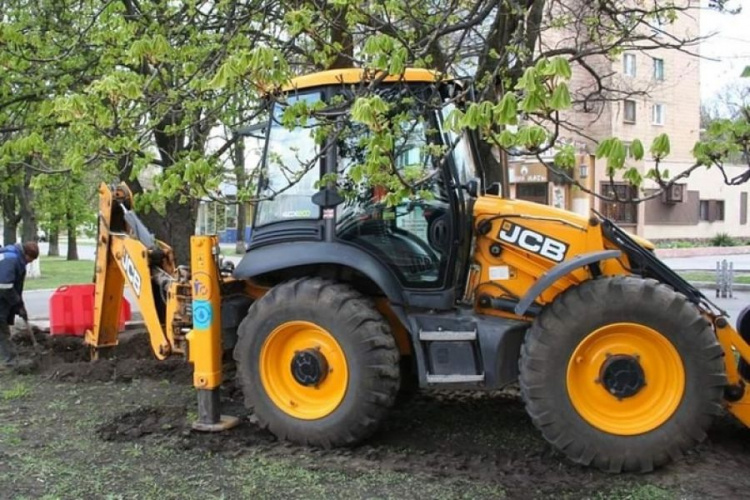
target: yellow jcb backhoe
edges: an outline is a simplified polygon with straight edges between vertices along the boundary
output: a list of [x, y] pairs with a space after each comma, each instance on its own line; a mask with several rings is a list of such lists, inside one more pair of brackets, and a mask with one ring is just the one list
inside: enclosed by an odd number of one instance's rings
[[[432, 194], [386, 204], [378, 189], [363, 190], [358, 196], [342, 196], [333, 184], [315, 187], [323, 175], [339, 174], [364, 156], [356, 127], [341, 104], [372, 79], [360, 70], [347, 68], [299, 77], [273, 105], [265, 132], [263, 171], [248, 250], [235, 269], [220, 268], [216, 237], [193, 236], [190, 268], [176, 267], [170, 246], [155, 240], [134, 214], [128, 188], [102, 186], [96, 274], [96, 325], [86, 338], [95, 353], [117, 345], [117, 314], [126, 282], [136, 296], [157, 359], [180, 353], [193, 363], [199, 403], [198, 429], [215, 430], [231, 426], [236, 420], [220, 416], [217, 388], [222, 383], [221, 350], [233, 347], [239, 380], [247, 403], [260, 424], [284, 440], [325, 447], [355, 445], [373, 433], [403, 388], [492, 390], [518, 382], [529, 415], [546, 439], [573, 461], [611, 471], [648, 471], [680, 456], [704, 439], [712, 418], [725, 410], [750, 425], [750, 395], [747, 391], [750, 329], [737, 333], [721, 310], [654, 256], [652, 245], [630, 236], [600, 213], [586, 217], [540, 204], [503, 198], [499, 186], [486, 184], [474, 133], [457, 136], [443, 126], [458, 85], [426, 70], [409, 69], [402, 75], [379, 78], [376, 85], [384, 100], [393, 99], [393, 112], [410, 122], [407, 140], [393, 151], [396, 172], [418, 161], [429, 171], [419, 189]], [[300, 101], [322, 104], [324, 113], [291, 131], [280, 124], [284, 107]], [[318, 147], [311, 135], [327, 119], [354, 132], [330, 136], [324, 147]]]

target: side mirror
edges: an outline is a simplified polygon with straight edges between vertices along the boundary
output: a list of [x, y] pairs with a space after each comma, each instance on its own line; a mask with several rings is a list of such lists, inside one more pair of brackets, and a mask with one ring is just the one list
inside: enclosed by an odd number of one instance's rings
[[471, 198], [478, 198], [479, 194], [480, 181], [475, 178], [474, 179], [470, 179], [467, 183], [462, 186], [463, 188]]
[[492, 184], [486, 189], [486, 193], [491, 195], [500, 196], [501, 194], [501, 184], [496, 182]]

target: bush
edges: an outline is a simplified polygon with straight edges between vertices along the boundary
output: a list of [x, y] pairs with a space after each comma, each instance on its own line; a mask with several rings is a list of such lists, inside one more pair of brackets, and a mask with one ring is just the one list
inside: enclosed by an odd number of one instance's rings
[[695, 241], [681, 240], [668, 240], [664, 241], [657, 241], [655, 244], [657, 248], [671, 249], [674, 248], [691, 248], [699, 246]]
[[711, 246], [722, 247], [736, 246], [737, 242], [730, 236], [726, 233], [718, 233], [712, 238], [710, 242]]

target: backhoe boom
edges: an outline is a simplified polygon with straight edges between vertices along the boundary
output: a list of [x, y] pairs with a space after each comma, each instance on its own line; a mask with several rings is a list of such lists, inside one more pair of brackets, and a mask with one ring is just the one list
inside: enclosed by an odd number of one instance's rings
[[214, 236], [191, 236], [191, 270], [176, 266], [171, 248], [155, 238], [132, 210], [132, 196], [124, 183], [112, 189], [104, 183], [100, 187], [99, 233], [97, 243], [93, 329], [86, 332], [85, 342], [91, 347], [92, 358], [97, 358], [101, 351], [117, 345], [119, 332], [119, 313], [126, 282], [134, 296], [148, 332], [153, 353], [160, 360], [174, 354], [187, 354], [189, 360], [194, 366], [194, 385], [198, 391], [199, 419], [194, 425], [196, 429], [210, 431], [225, 429], [237, 424], [237, 419], [220, 415], [218, 389], [222, 380], [221, 301], [222, 290], [218, 262], [218, 239]]

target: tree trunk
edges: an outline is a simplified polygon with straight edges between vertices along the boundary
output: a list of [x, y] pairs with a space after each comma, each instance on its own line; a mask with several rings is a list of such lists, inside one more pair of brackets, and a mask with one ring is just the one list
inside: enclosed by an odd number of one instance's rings
[[16, 197], [12, 194], [6, 194], [2, 196], [3, 227], [3, 245], [10, 245], [17, 242], [17, 237], [18, 223], [19, 219], [16, 212]]
[[77, 230], [74, 215], [69, 210], [66, 214], [66, 224], [68, 236], [67, 257], [67, 261], [75, 261], [79, 260], [77, 245]]
[[48, 236], [49, 245], [48, 256], [53, 257], [60, 257], [59, 242], [59, 229], [55, 228], [51, 228], [50, 233]]
[[[234, 171], [236, 179], [238, 192], [246, 188], [247, 176], [245, 169], [245, 153], [244, 142], [241, 140], [236, 143], [234, 159]], [[239, 201], [237, 207], [237, 228], [236, 253], [243, 254], [246, 252], [245, 239], [246, 213], [246, 203]]]
[[333, 13], [335, 17], [332, 21], [330, 32], [330, 43], [333, 44], [339, 43], [341, 48], [337, 53], [335, 57], [328, 65], [327, 69], [331, 69], [348, 68], [352, 66], [353, 62], [353, 48], [354, 44], [351, 32], [347, 29], [346, 16], [348, 8], [334, 8]]
[[502, 160], [506, 157], [502, 151], [500, 154], [500, 161], [496, 158], [493, 146], [485, 141], [479, 141], [478, 147], [484, 171], [484, 178], [482, 179], [485, 189], [496, 183], [500, 184], [501, 188], [498, 194], [504, 197], [509, 197], [509, 185], [508, 164]]
[[184, 204], [174, 201], [169, 201], [166, 207], [166, 218], [154, 211], [139, 215], [146, 226], [159, 240], [163, 241], [172, 247], [178, 265], [190, 265], [190, 237], [194, 234], [198, 203], [194, 200]]
[[18, 187], [18, 193], [19, 209], [22, 226], [22, 241], [37, 241], [37, 220], [33, 205], [34, 197], [33, 191], [30, 186], [32, 175], [30, 170], [26, 169], [24, 184]]
[[17, 225], [14, 220], [9, 220], [5, 219], [4, 221], [3, 240], [3, 244], [7, 246], [16, 243], [17, 239]]
[[245, 235], [247, 212], [245, 203], [239, 203], [237, 213], [237, 231], [236, 254], [244, 254], [246, 251]]

